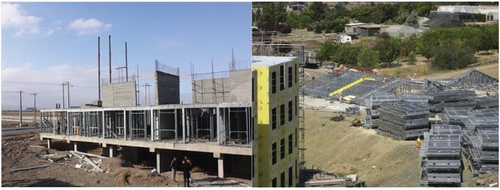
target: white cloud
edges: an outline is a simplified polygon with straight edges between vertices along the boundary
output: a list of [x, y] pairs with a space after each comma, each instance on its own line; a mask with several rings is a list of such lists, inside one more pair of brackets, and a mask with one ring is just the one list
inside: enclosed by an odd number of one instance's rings
[[23, 10], [19, 4], [7, 3], [2, 3], [2, 27], [7, 28], [16, 28], [18, 31], [14, 34], [17, 36], [21, 35], [25, 33], [38, 33], [41, 31], [39, 25], [39, 24], [42, 19], [43, 18], [30, 15], [24, 10]]
[[80, 18], [73, 21], [68, 25], [68, 29], [76, 31], [78, 35], [84, 35], [93, 34], [97, 33], [101, 31], [108, 31], [112, 28], [112, 24], [106, 23], [104, 23], [94, 18], [89, 19], [85, 20]]

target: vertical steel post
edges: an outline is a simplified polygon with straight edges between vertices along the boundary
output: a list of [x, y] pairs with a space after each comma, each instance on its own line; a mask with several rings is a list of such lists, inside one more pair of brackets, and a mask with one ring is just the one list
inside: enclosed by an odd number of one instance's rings
[[127, 48], [127, 42], [125, 42], [125, 61], [126, 75], [126, 82], [128, 82], [128, 64], [127, 53], [128, 55]]
[[64, 110], [65, 106], [65, 97], [64, 88], [65, 84], [63, 81], [62, 86], [62, 107]]
[[22, 127], [22, 91], [19, 91], [20, 102], [19, 106], [20, 104], [19, 111], [19, 118], [20, 122], [19, 127]]
[[112, 84], [112, 72], [111, 57], [111, 35], [109, 35], [109, 83]]
[[36, 124], [37, 120], [37, 118], [36, 109], [37, 111], [36, 106], [36, 97], [37, 93], [33, 93], [34, 99], [34, 121]]
[[100, 62], [100, 36], [98, 36], [98, 100], [101, 101], [101, 72], [100, 67], [101, 69]]
[[68, 100], [68, 108], [70, 108], [70, 83], [68, 82], [66, 82], [67, 86], [67, 90]]

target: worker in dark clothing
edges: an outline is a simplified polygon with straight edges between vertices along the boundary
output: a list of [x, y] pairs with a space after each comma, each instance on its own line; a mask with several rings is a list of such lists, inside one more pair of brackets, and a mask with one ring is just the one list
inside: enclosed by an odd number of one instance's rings
[[185, 156], [182, 162], [183, 171], [184, 181], [184, 187], [189, 187], [189, 182], [190, 184], [189, 178], [190, 180], [190, 174], [192, 166], [191, 162], [187, 156]]
[[170, 166], [172, 173], [172, 181], [174, 181], [175, 183], [176, 179], [176, 173], [177, 159], [175, 155], [171, 162]]

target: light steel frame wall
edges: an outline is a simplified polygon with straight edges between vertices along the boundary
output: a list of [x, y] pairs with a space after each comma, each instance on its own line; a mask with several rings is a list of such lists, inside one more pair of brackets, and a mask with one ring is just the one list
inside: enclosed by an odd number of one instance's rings
[[55, 109], [41, 110], [40, 118], [42, 122], [40, 133], [52, 133], [57, 135], [61, 135], [130, 140], [183, 143], [196, 142], [204, 142], [215, 143], [219, 145], [238, 146], [251, 146], [253, 138], [254, 122], [252, 120], [255, 116], [250, 103], [222, 103], [218, 104], [178, 104], [143, 107], [105, 108], [71, 109]]

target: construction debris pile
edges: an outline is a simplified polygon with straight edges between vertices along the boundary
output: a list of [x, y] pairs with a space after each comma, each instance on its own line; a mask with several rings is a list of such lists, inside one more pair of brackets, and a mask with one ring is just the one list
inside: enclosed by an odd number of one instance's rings
[[424, 141], [420, 150], [421, 164], [421, 172], [420, 185], [425, 186], [460, 186], [461, 182], [461, 173], [462, 169], [461, 158], [461, 138], [462, 138], [460, 126], [454, 125], [446, 125], [436, 124], [438, 125], [433, 125], [430, 131], [424, 133]]
[[394, 101], [390, 102], [385, 102], [381, 104], [379, 111], [380, 115], [379, 119], [380, 121], [380, 125], [377, 129], [378, 132], [384, 134], [388, 135], [397, 139], [401, 139], [406, 140], [411, 139], [415, 139], [423, 135], [423, 133], [428, 131], [429, 125], [429, 109], [428, 105], [419, 103], [415, 103], [402, 101]]

